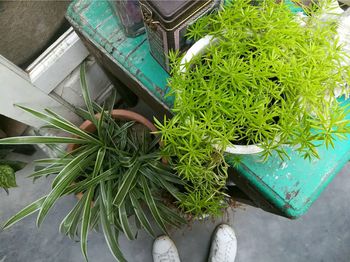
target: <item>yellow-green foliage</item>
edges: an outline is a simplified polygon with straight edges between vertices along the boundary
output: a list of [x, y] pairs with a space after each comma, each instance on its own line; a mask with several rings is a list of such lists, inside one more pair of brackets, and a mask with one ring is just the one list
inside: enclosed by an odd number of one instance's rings
[[183, 208], [199, 217], [204, 213], [219, 214], [223, 205], [223, 191], [227, 175], [227, 169], [222, 150], [229, 144], [260, 144], [264, 150], [262, 156], [266, 159], [272, 152], [277, 151], [281, 158], [288, 157], [281, 145], [292, 145], [305, 158], [317, 157], [317, 145], [321, 144], [332, 145], [335, 137], [343, 138], [349, 131], [346, 110], [341, 107], [333, 95], [338, 87], [343, 95], [347, 93], [344, 83], [350, 79], [350, 66], [341, 66], [345, 55], [338, 44], [336, 36], [336, 25], [333, 21], [323, 22], [317, 19], [317, 11], [312, 11], [306, 22], [306, 26], [301, 26], [287, 7], [272, 0], [261, 1], [260, 5], [252, 6], [248, 0], [235, 0], [221, 12], [203, 18], [196, 23], [189, 32], [188, 36], [197, 40], [208, 34], [218, 38], [218, 43], [210, 46], [206, 55], [194, 58], [186, 67], [186, 73], [179, 73], [180, 62], [182, 57], [176, 54], [170, 54], [174, 64], [173, 75], [169, 83], [172, 93], [175, 97], [174, 117], [163, 124], [158, 123], [164, 143], [163, 153], [175, 167], [182, 178], [188, 182], [187, 196], [181, 203]]

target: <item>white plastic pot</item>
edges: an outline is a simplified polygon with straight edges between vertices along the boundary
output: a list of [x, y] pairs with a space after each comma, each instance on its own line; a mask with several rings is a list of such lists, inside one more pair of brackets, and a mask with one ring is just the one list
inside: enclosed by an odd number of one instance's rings
[[[218, 43], [218, 39], [210, 35], [207, 35], [196, 42], [186, 53], [181, 62], [180, 67], [180, 72], [182, 73], [186, 72], [186, 64], [190, 63], [190, 62], [194, 56], [205, 54], [210, 46], [214, 44]], [[259, 153], [263, 151], [263, 149], [257, 145], [235, 145], [233, 144], [232, 146], [228, 146], [225, 150], [226, 153], [243, 155], [244, 154], [255, 154]]]

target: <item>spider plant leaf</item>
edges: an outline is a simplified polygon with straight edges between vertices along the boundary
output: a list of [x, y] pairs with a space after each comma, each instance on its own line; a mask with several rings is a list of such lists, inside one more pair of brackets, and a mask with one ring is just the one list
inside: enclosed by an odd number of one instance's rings
[[115, 104], [116, 98], [116, 90], [114, 87], [111, 91], [111, 93], [107, 98], [104, 103], [104, 108], [106, 108], [107, 112], [111, 113], [113, 109]]
[[113, 187], [114, 189], [113, 181], [107, 181], [106, 184], [107, 189], [106, 192], [106, 209], [108, 218], [111, 223], [114, 223], [115, 219], [115, 216], [113, 215], [114, 211], [113, 198], [115, 194], [113, 194]]
[[100, 114], [97, 125], [97, 131], [99, 136], [102, 141], [103, 141], [103, 135], [104, 133], [103, 124], [105, 120], [105, 110], [104, 107]]
[[26, 217], [34, 213], [40, 209], [45, 200], [47, 196], [44, 196], [42, 197], [31, 204], [27, 206], [16, 214], [6, 221], [2, 227], [4, 229], [6, 229], [10, 227], [14, 224]]
[[183, 185], [187, 184], [177, 176], [174, 174], [169, 170], [162, 164], [160, 163], [156, 163], [150, 162], [149, 164], [151, 169], [151, 173], [159, 174], [159, 176], [171, 183], [176, 184]]
[[88, 143], [88, 141], [84, 139], [76, 138], [66, 137], [38, 136], [25, 136], [21, 137], [13, 137], [0, 139], [0, 145], [2, 145], [9, 144], [7, 145], [16, 144], [68, 144], [72, 143], [77, 144], [81, 144]]
[[23, 110], [48, 123], [60, 129], [61, 130], [85, 139], [89, 142], [100, 144], [99, 140], [98, 140], [82, 130], [77, 127], [68, 121], [66, 120], [62, 120], [62, 118], [58, 118], [51, 116], [53, 115], [43, 113], [23, 106], [17, 105], [19, 107]]
[[[159, 177], [158, 179], [160, 182], [164, 187], [175, 199], [179, 201], [181, 200], [179, 196], [179, 190], [174, 186], [170, 183], [166, 182], [165, 180]], [[159, 176], [161, 176], [160, 174]]]
[[119, 207], [119, 221], [121, 222], [121, 226], [126, 236], [129, 240], [134, 240], [135, 238], [135, 237], [130, 227], [129, 223], [128, 218], [125, 207], [125, 200], [124, 203], [123, 201]]
[[36, 166], [41, 165], [58, 165], [56, 164], [60, 165], [63, 164], [63, 165], [67, 164], [70, 160], [69, 159], [59, 158], [45, 158], [47, 159], [42, 159], [34, 160], [34, 162]]
[[86, 64], [87, 63], [83, 62], [80, 67], [80, 78], [81, 88], [85, 104], [90, 115], [92, 121], [97, 127], [97, 121], [95, 117], [93, 116], [95, 115], [92, 103], [92, 99], [91, 99], [86, 80]]
[[182, 217], [176, 212], [170, 208], [164, 205], [165, 204], [160, 204], [159, 207], [160, 212], [164, 214], [164, 217], [167, 217], [167, 223], [171, 224], [177, 227], [178, 227], [186, 223], [186, 220]]
[[110, 169], [105, 171], [99, 175], [95, 177], [88, 180], [84, 180], [74, 184], [67, 188], [67, 191], [64, 192], [64, 194], [70, 194], [74, 193], [83, 192], [87, 190], [88, 188], [96, 186], [100, 183], [105, 181], [108, 179], [112, 179], [111, 175], [113, 174], [113, 168]]
[[122, 253], [117, 242], [117, 238], [113, 232], [112, 231], [110, 224], [108, 223], [107, 216], [104, 204], [103, 203], [102, 198], [100, 198], [100, 213], [101, 225], [104, 235], [105, 239], [110, 250], [116, 260], [122, 262], [127, 262]]
[[92, 122], [93, 119], [89, 113], [89, 112], [81, 108], [77, 108], [74, 112], [83, 119], [86, 120], [88, 120]]
[[145, 200], [151, 212], [151, 213], [160, 229], [162, 229], [163, 233], [168, 234], [162, 218], [159, 212], [153, 197], [147, 183], [147, 180], [142, 176], [140, 179], [142, 187], [144, 192]]
[[88, 149], [79, 155], [78, 155], [69, 162], [61, 171], [55, 178], [52, 183], [52, 188], [55, 188], [56, 186], [59, 182], [60, 181], [66, 177], [71, 175], [71, 172], [75, 173], [80, 170], [83, 170], [85, 166], [89, 165], [97, 150], [97, 146], [96, 148], [95, 146]]
[[143, 210], [139, 202], [133, 192], [130, 192], [130, 197], [132, 204], [133, 205], [135, 214], [142, 226], [151, 236], [155, 237], [155, 234], [151, 225], [143, 211]]
[[93, 172], [92, 177], [95, 177], [98, 173], [102, 173], [102, 172], [101, 168], [104, 161], [106, 151], [107, 150], [103, 147], [99, 149], [97, 155], [95, 164]]
[[131, 187], [136, 177], [139, 172], [138, 171], [140, 166], [140, 162], [136, 162], [127, 172], [124, 176], [123, 179], [123, 181], [120, 187], [118, 192], [113, 201], [113, 204], [119, 207], [123, 202], [125, 198], [128, 194], [131, 189], [133, 189]]
[[147, 179], [153, 183], [158, 186], [161, 186], [160, 180], [155, 177], [159, 174], [152, 172], [154, 173], [152, 173], [149, 168], [148, 170], [146, 167], [141, 167], [139, 171], [141, 171], [139, 172], [147, 178]]
[[62, 169], [62, 167], [47, 167], [49, 168], [45, 168], [41, 170], [35, 172], [28, 176], [28, 178], [34, 178], [34, 180], [43, 176], [46, 176], [51, 174], [55, 174], [59, 173]]
[[80, 170], [80, 165], [83, 160], [89, 162], [95, 156], [90, 154], [96, 149], [92, 147], [90, 150], [86, 151], [71, 161], [60, 173], [56, 178], [59, 177], [61, 178], [53, 188], [51, 192], [47, 196], [43, 204], [42, 205], [37, 218], [37, 226], [39, 227], [43, 221], [49, 211], [53, 205], [62, 194], [69, 185], [79, 176]]
[[97, 229], [100, 213], [99, 214], [100, 210], [99, 205], [100, 204], [99, 197], [98, 197], [94, 200], [94, 204], [91, 211], [91, 218], [90, 229]]
[[87, 194], [87, 196], [84, 202], [83, 207], [83, 212], [81, 226], [81, 235], [80, 240], [81, 246], [81, 250], [83, 254], [86, 261], [88, 261], [87, 252], [87, 244], [88, 232], [91, 221], [91, 208], [94, 190], [96, 188], [91, 187], [85, 194]]
[[[67, 235], [71, 238], [74, 238], [75, 233], [73, 233], [73, 237], [70, 233], [72, 231], [76, 232], [77, 225], [79, 220], [80, 220], [80, 216], [82, 208], [82, 205], [83, 201], [80, 201], [87, 196], [83, 196], [81, 200], [78, 201], [73, 208], [62, 221], [59, 227], [59, 232], [63, 234]], [[74, 227], [74, 230], [71, 230], [72, 227]]]

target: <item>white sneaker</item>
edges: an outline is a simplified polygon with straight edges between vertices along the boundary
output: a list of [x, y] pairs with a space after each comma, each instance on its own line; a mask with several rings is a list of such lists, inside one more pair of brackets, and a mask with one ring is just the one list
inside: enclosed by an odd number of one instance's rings
[[173, 241], [167, 236], [160, 236], [154, 241], [153, 246], [153, 261], [156, 262], [180, 262], [180, 260], [177, 249]]
[[237, 251], [237, 240], [234, 231], [230, 226], [225, 224], [221, 224], [221, 225], [217, 227], [214, 237], [212, 241], [210, 253], [209, 257], [208, 262], [233, 262], [235, 259]]

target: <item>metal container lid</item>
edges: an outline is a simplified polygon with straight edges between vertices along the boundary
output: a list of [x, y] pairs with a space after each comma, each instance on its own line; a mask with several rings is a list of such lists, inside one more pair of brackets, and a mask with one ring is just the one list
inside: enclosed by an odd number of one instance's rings
[[214, 0], [141, 0], [141, 4], [142, 3], [152, 9], [152, 12], [157, 14], [157, 18], [162, 21], [165, 27], [172, 27], [180, 21], [185, 20], [189, 17], [195, 12], [212, 2]]

